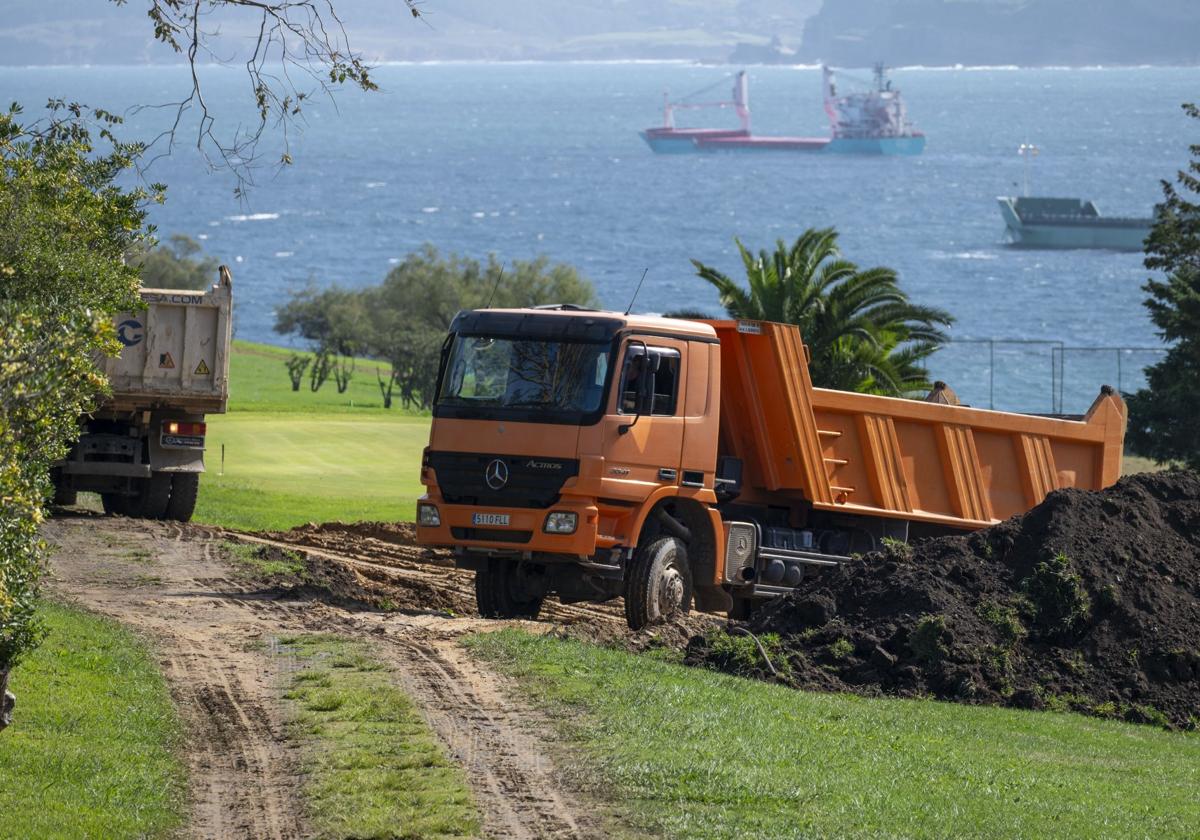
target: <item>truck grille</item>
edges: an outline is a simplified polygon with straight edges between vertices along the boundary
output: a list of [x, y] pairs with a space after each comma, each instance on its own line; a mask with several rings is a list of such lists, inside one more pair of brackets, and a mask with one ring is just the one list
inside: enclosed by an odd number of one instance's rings
[[725, 565], [725, 577], [729, 583], [744, 583], [753, 578], [756, 557], [757, 527], [753, 522], [727, 522], [728, 530]]
[[[579, 474], [579, 461], [571, 459], [553, 459], [539, 457], [432, 451], [428, 457], [444, 499], [451, 504], [543, 509], [553, 506], [559, 500], [562, 486], [567, 479]], [[501, 462], [506, 479], [502, 484], [494, 479], [489, 487], [488, 470], [497, 461]]]
[[460, 527], [452, 527], [451, 531], [455, 539], [485, 541], [521, 544], [528, 543], [532, 537], [532, 532], [528, 530], [508, 531], [497, 529], [491, 529]]

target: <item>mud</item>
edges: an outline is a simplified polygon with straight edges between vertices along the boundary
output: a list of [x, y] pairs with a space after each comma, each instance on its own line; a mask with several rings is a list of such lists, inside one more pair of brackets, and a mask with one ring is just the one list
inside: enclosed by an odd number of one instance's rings
[[876, 695], [929, 696], [966, 703], [1061, 709], [1185, 729], [1200, 726], [1200, 474], [1181, 471], [1132, 476], [1104, 491], [1058, 490], [1030, 512], [969, 536], [938, 538], [912, 546], [894, 545], [818, 578], [814, 586], [761, 608], [744, 627], [757, 636], [779, 674], [773, 677], [750, 637], [695, 636], [688, 646], [688, 662], [776, 680], [801, 688]]
[[[412, 526], [383, 524], [306, 526], [291, 532], [248, 535], [200, 525], [179, 525], [62, 511], [44, 530], [55, 547], [49, 587], [55, 595], [116, 618], [151, 638], [188, 731], [187, 755], [192, 800], [187, 837], [290, 838], [308, 836], [297, 794], [302, 782], [297, 743], [287, 737], [287, 711], [280, 690], [290, 666], [286, 657], [271, 653], [279, 636], [301, 632], [334, 632], [366, 640], [395, 673], [453, 759], [462, 765], [483, 819], [484, 836], [499, 838], [594, 838], [628, 834], [603, 807], [575, 788], [555, 760], [561, 755], [553, 725], [502, 678], [476, 662], [457, 644], [462, 635], [519, 626], [531, 632], [556, 633], [637, 649], [666, 645], [677, 648], [714, 619], [694, 617], [637, 634], [627, 631], [619, 605], [565, 605], [548, 601], [541, 622], [491, 621], [475, 617], [472, 574], [451, 567], [448, 557], [416, 547]], [[233, 559], [224, 543], [234, 539], [259, 546], [261, 560], [302, 561], [298, 570], [255, 575]]]

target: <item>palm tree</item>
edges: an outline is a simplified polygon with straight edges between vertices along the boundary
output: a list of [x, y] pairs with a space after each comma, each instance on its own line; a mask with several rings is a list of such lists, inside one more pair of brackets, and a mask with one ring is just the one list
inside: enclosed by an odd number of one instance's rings
[[797, 324], [812, 355], [810, 370], [815, 386], [896, 396], [909, 395], [931, 387], [923, 361], [948, 339], [941, 328], [954, 322], [950, 314], [940, 309], [913, 304], [899, 287], [895, 270], [879, 267], [862, 270], [841, 255], [835, 229], [807, 229], [790, 248], [780, 239], [773, 254], [763, 250], [755, 257], [740, 241], [736, 240], [747, 273], [748, 289], [714, 268], [692, 260], [700, 276], [716, 288], [728, 315], [737, 318]]

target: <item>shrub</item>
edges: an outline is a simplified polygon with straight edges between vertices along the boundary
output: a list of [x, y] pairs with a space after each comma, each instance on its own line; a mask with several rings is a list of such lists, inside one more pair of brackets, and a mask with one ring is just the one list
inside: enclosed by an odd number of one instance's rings
[[35, 614], [38, 575], [44, 548], [37, 534], [50, 488], [49, 469], [64, 455], [77, 433], [78, 419], [107, 384], [92, 362], [94, 354], [118, 350], [110, 315], [137, 305], [138, 272], [124, 263], [123, 255], [144, 240], [144, 202], [152, 196], [140, 190], [123, 191], [112, 184], [141, 149], [114, 142], [109, 154], [96, 155], [85, 119], [99, 120], [103, 137], [112, 141], [111, 126], [120, 121], [98, 110], [88, 115], [81, 107], [52, 101], [47, 120], [23, 126], [18, 106], [0, 114], [0, 675], [14, 667], [36, 642], [40, 633]]
[[1049, 560], [1037, 564], [1032, 574], [1022, 582], [1021, 586], [1034, 608], [1035, 623], [1049, 636], [1067, 635], [1076, 631], [1091, 618], [1091, 602], [1079, 576], [1074, 570], [1068, 557], [1060, 553]]
[[949, 643], [952, 636], [942, 615], [925, 615], [920, 618], [910, 635], [908, 643], [911, 651], [920, 660], [928, 664], [933, 664], [945, 659], [949, 652]]

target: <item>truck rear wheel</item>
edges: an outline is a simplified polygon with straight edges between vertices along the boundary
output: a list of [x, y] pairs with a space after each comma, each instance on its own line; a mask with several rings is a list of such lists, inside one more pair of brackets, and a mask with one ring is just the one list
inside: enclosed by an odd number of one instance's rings
[[166, 510], [165, 517], [169, 519], [184, 522], [190, 521], [196, 504], [200, 477], [200, 473], [177, 473], [172, 476], [170, 497]]
[[171, 492], [171, 473], [155, 472], [147, 479], [139, 479], [138, 495], [132, 500], [131, 515], [149, 519], [161, 519], [165, 516]]
[[101, 498], [104, 512], [109, 515], [114, 515], [131, 516], [131, 507], [132, 497], [127, 496], [119, 493], [102, 493]]
[[481, 617], [504, 619], [514, 618], [535, 619], [539, 614], [545, 595], [545, 578], [528, 565], [505, 559], [492, 558], [477, 571], [475, 581], [477, 606]]
[[625, 585], [625, 612], [629, 628], [639, 630], [648, 625], [689, 611], [692, 603], [692, 580], [685, 544], [674, 536], [662, 536], [637, 549], [627, 570]]
[[62, 486], [57, 480], [54, 487], [53, 504], [57, 506], [74, 506], [77, 502], [77, 492], [75, 489]]

